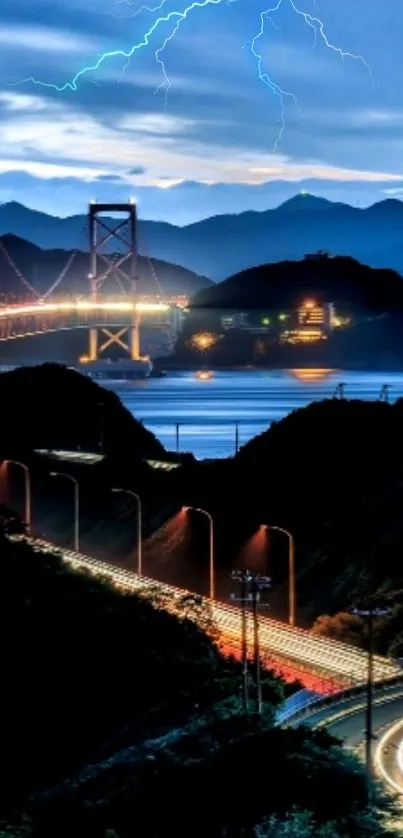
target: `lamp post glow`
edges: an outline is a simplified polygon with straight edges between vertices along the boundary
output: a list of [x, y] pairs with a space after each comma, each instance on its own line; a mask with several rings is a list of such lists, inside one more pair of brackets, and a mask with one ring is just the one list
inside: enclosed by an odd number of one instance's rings
[[214, 539], [214, 524], [212, 515], [206, 510], [202, 508], [185, 506], [182, 510], [186, 512], [192, 510], [205, 516], [209, 522], [209, 596], [211, 600], [215, 599], [215, 562]]
[[31, 529], [31, 520], [32, 516], [31, 503], [31, 490], [30, 471], [27, 465], [19, 461], [15, 460], [7, 460], [6, 463], [14, 465], [20, 467], [24, 472], [24, 488], [25, 498], [24, 502], [25, 512], [24, 511], [25, 522], [28, 534], [30, 533]]
[[289, 623], [291, 626], [295, 626], [296, 598], [295, 562], [295, 547], [293, 535], [283, 527], [267, 525], [267, 529], [277, 531], [287, 536], [289, 544]]
[[127, 494], [135, 498], [137, 509], [137, 572], [138, 576], [142, 576], [142, 504], [140, 496], [132, 490], [123, 488], [113, 488], [112, 493], [120, 493]]
[[69, 480], [73, 483], [74, 487], [74, 550], [77, 554], [79, 551], [79, 543], [80, 539], [79, 534], [79, 485], [78, 480], [71, 475], [67, 473], [63, 472], [58, 472], [54, 471], [50, 473], [50, 477], [61, 477]]

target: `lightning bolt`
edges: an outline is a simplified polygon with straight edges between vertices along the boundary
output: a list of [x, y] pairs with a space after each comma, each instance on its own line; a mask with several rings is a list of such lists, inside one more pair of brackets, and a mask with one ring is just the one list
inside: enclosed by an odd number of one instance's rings
[[[156, 6], [152, 7], [148, 6], [144, 4], [140, 6], [134, 11], [121, 15], [117, 15], [112, 12], [108, 13], [117, 19], [121, 19], [130, 17], [132, 18], [137, 16], [144, 12], [154, 13], [155, 12], [161, 10], [167, 1], [168, 0], [161, 0]], [[118, 0], [118, 4], [121, 5], [124, 3], [130, 6], [135, 6], [139, 0]]]
[[292, 99], [296, 107], [298, 107], [298, 101], [296, 97], [292, 92], [286, 91], [282, 88], [270, 77], [268, 73], [263, 71], [263, 58], [257, 47], [257, 43], [264, 36], [266, 19], [273, 25], [270, 15], [280, 7], [282, 0], [279, 0], [278, 6], [273, 9], [268, 9], [260, 13], [261, 24], [260, 29], [251, 42], [251, 51], [257, 61], [257, 66], [258, 76], [260, 80], [274, 95], [279, 100], [280, 108], [280, 127], [274, 145], [274, 151], [277, 151], [285, 130], [286, 120], [286, 108], [285, 101], [287, 97]]
[[[168, 23], [173, 20], [176, 21], [175, 31], [177, 31], [178, 25], [186, 19], [192, 11], [214, 5], [220, 5], [224, 0], [192, 0], [194, 1], [181, 12], [177, 11], [172, 11], [167, 14], [160, 17], [153, 23], [140, 41], [135, 44], [128, 50], [118, 49], [108, 51], [99, 56], [97, 60], [91, 65], [85, 67], [78, 71], [72, 80], [60, 85], [55, 84], [38, 80], [33, 77], [28, 77], [17, 84], [30, 83], [62, 93], [69, 90], [73, 92], [77, 91], [79, 81], [86, 75], [99, 70], [106, 60], [113, 58], [124, 58], [129, 61], [136, 52], [143, 48], [148, 46], [151, 38], [154, 33], [162, 23]], [[170, 40], [170, 35], [166, 40]], [[159, 51], [164, 48], [160, 47]], [[160, 59], [160, 64], [163, 63]]]
[[[223, 4], [229, 8], [242, 0], [193, 0], [183, 11], [173, 10], [156, 18], [140, 40], [128, 49], [114, 49], [101, 54], [94, 63], [84, 67], [69, 81], [59, 85], [54, 83], [40, 81], [32, 77], [27, 78], [17, 84], [29, 83], [62, 93], [68, 91], [76, 92], [79, 82], [87, 75], [98, 71], [107, 60], [115, 58], [125, 58], [124, 72], [130, 65], [131, 58], [140, 50], [149, 46], [153, 36], [161, 25], [174, 22], [172, 30], [164, 39], [162, 43], [155, 51], [155, 59], [161, 69], [163, 79], [155, 93], [165, 90], [165, 105], [171, 84], [163, 58], [163, 52], [176, 35], [181, 25], [195, 10]], [[325, 26], [321, 18], [302, 9], [297, 5], [296, 0], [278, 0], [273, 6], [260, 12], [260, 28], [249, 43], [251, 52], [256, 61], [257, 72], [260, 82], [266, 86], [279, 102], [280, 107], [279, 130], [274, 145], [274, 150], [278, 149], [286, 127], [286, 99], [291, 99], [295, 107], [299, 108], [298, 100], [294, 93], [283, 89], [263, 67], [263, 57], [258, 44], [265, 34], [266, 21], [276, 28], [271, 16], [278, 12], [282, 6], [288, 3], [296, 16], [300, 17], [313, 32], [313, 50], [321, 39], [326, 48], [338, 54], [343, 61], [347, 58], [360, 62], [367, 71], [373, 84], [374, 80], [370, 66], [363, 56], [344, 50], [330, 41], [325, 30]], [[159, 0], [155, 6], [142, 4], [127, 16], [132, 17], [138, 16], [142, 12], [154, 13], [162, 10], [168, 0]], [[125, 2], [131, 7], [141, 0], [118, 0], [119, 4]], [[312, 0], [314, 7], [318, 11], [317, 0]]]
[[[111, 12], [110, 13], [115, 19], [120, 20], [128, 18], [133, 18], [139, 15], [143, 12], [153, 13], [160, 10], [168, 0], [160, 0], [157, 6], [151, 7], [143, 4], [134, 11], [121, 15]], [[130, 69], [132, 56], [129, 56], [126, 61], [122, 69], [122, 79], [127, 71]], [[120, 6], [124, 3], [128, 4], [130, 6], [134, 6], [139, 0], [117, 0]], [[169, 82], [164, 65], [163, 67], [164, 74]], [[167, 101], [168, 89], [167, 87], [166, 100], [166, 107], [167, 105]], [[158, 87], [165, 86], [165, 82], [164, 82]], [[156, 55], [156, 59], [158, 62], [157, 53]], [[158, 88], [156, 92], [160, 89]]]
[[[322, 40], [328, 49], [338, 54], [342, 60], [349, 58], [360, 62], [367, 71], [374, 87], [374, 80], [371, 68], [363, 56], [344, 50], [330, 41], [326, 33], [323, 21], [318, 17], [300, 9], [293, 0], [277, 0], [276, 4], [260, 13], [261, 24], [260, 29], [251, 41], [251, 51], [256, 59], [259, 80], [278, 98], [280, 105], [280, 128], [274, 144], [274, 151], [277, 151], [285, 130], [286, 122], [286, 99], [291, 98], [295, 106], [299, 109], [298, 101], [294, 93], [282, 89], [263, 68], [263, 58], [257, 47], [258, 42], [263, 36], [265, 32], [265, 24], [267, 19], [273, 25], [271, 18], [287, 1], [295, 14], [303, 19], [307, 26], [313, 30], [313, 49], [317, 47], [318, 39]], [[313, 0], [316, 9], [318, 9], [316, 0]]]

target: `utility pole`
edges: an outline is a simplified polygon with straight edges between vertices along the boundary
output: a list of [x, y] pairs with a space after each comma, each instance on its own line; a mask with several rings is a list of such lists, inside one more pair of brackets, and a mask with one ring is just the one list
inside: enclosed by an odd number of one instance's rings
[[237, 420], [235, 423], [235, 455], [237, 455], [239, 451], [239, 423]]
[[345, 398], [345, 383], [341, 382], [337, 385], [337, 386], [333, 395], [333, 399], [334, 398], [342, 400]]
[[271, 587], [271, 579], [251, 572], [247, 570], [233, 570], [230, 577], [241, 586], [241, 595], [239, 599], [232, 595], [231, 599], [241, 603], [241, 641], [243, 673], [243, 704], [245, 713], [249, 713], [249, 689], [248, 666], [247, 619], [247, 606], [252, 604], [253, 629], [253, 657], [255, 672], [256, 685], [255, 708], [258, 715], [262, 713], [262, 695], [260, 649], [259, 634], [259, 617], [258, 613], [260, 602], [261, 591]]
[[100, 432], [99, 439], [99, 448], [100, 454], [104, 454], [104, 436], [105, 438], [104, 429], [104, 412], [105, 406], [104, 402], [98, 402], [99, 414], [99, 420], [100, 418], [99, 427]]
[[381, 388], [379, 397], [379, 401], [387, 403], [389, 403], [390, 385], [386, 384], [384, 384]]
[[374, 618], [378, 617], [387, 616], [390, 612], [389, 608], [370, 607], [356, 608], [352, 609], [351, 613], [366, 618], [368, 631], [368, 655], [367, 678], [366, 715], [365, 738], [365, 760], [368, 779], [368, 801], [371, 806], [372, 800], [371, 778], [372, 770], [372, 743], [374, 738], [373, 729], [373, 664], [374, 650], [373, 646], [374, 634]]
[[259, 631], [258, 606], [260, 595], [257, 579], [254, 577], [251, 582], [253, 623], [254, 631], [254, 660], [256, 684], [256, 712], [260, 715], [262, 711], [262, 696], [261, 677], [260, 654]]
[[176, 446], [176, 452], [179, 456], [180, 446], [180, 423], [176, 421], [175, 426]]

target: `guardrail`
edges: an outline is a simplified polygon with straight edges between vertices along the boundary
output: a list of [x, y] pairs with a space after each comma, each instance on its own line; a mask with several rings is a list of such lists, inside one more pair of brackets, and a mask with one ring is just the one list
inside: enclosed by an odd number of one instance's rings
[[[279, 711], [276, 717], [276, 725], [280, 726], [285, 724], [289, 725], [295, 723], [300, 722], [330, 706], [346, 704], [356, 697], [366, 694], [367, 687], [366, 683], [358, 685], [324, 697], [315, 695], [304, 690], [297, 693], [290, 697]], [[373, 695], [392, 693], [401, 685], [403, 695], [403, 674], [392, 679], [388, 679], [382, 682], [378, 682], [373, 685]], [[296, 698], [299, 694], [301, 697], [301, 704]]]

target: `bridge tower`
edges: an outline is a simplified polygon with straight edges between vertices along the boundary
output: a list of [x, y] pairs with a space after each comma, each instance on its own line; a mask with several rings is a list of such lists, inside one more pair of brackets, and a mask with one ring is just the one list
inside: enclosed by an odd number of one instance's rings
[[[88, 361], [93, 362], [98, 361], [101, 355], [114, 344], [120, 347], [129, 355], [130, 360], [140, 360], [139, 317], [136, 309], [137, 295], [137, 238], [136, 234], [137, 218], [135, 202], [106, 204], [99, 203], [92, 201], [89, 206], [90, 264], [89, 278], [91, 298], [93, 302], [99, 301], [100, 290], [108, 278], [115, 279], [121, 290], [133, 304], [132, 323], [126, 326], [111, 328], [91, 328], [89, 332], [89, 342]], [[114, 227], [110, 227], [110, 218], [105, 218], [105, 214], [113, 214], [122, 217]], [[111, 243], [115, 244], [114, 252], [107, 254], [104, 248]]]

